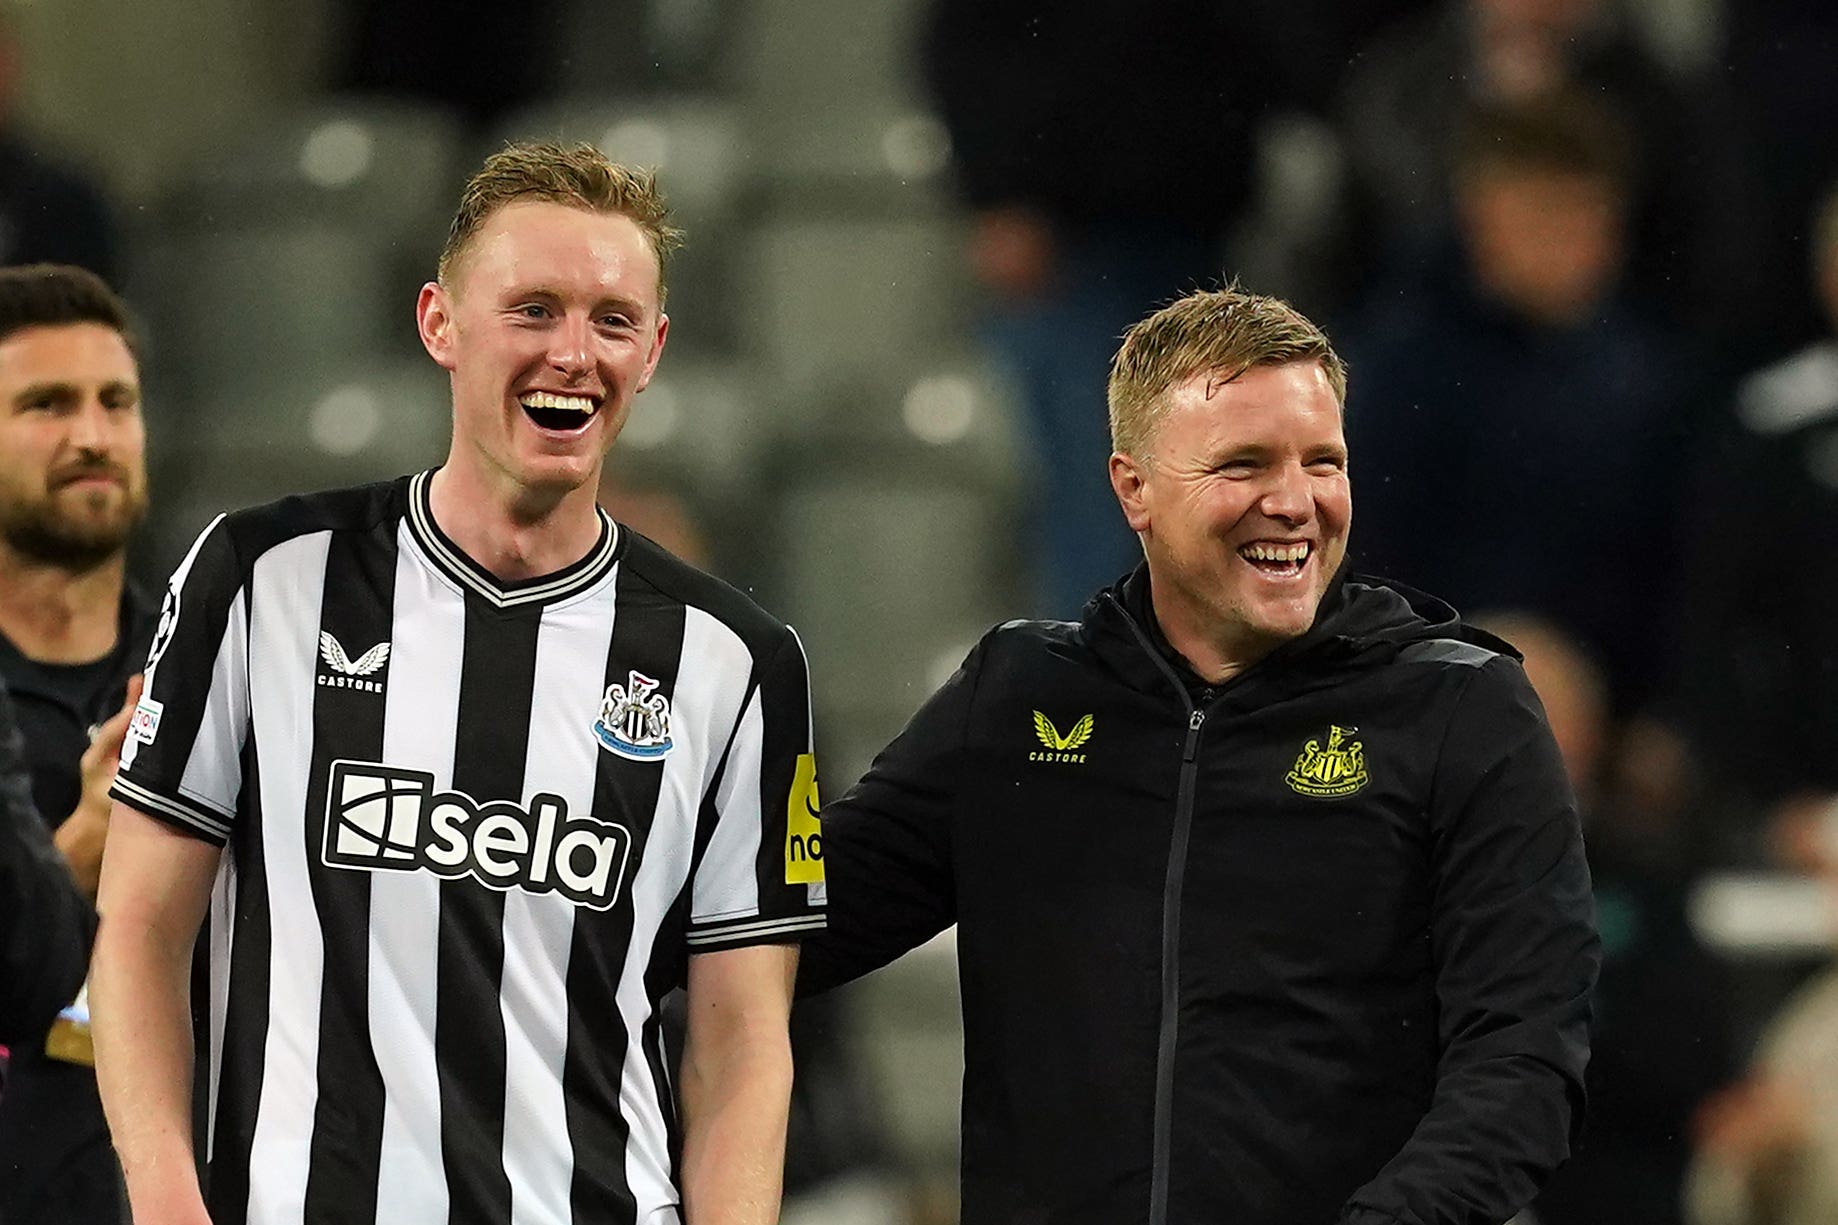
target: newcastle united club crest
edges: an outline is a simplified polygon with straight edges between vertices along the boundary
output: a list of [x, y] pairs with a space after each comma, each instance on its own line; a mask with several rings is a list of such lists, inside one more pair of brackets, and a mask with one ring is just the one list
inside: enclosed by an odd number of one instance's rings
[[653, 761], [663, 757], [671, 750], [669, 699], [657, 691], [661, 683], [633, 669], [629, 674], [629, 686], [613, 684], [608, 687], [592, 730], [601, 746], [619, 756], [638, 761]]

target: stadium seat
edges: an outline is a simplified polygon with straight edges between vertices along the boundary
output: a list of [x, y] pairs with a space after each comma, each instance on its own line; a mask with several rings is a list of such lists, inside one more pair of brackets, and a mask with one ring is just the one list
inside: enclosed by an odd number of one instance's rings
[[840, 391], [881, 388], [924, 366], [936, 353], [957, 349], [972, 304], [957, 222], [941, 219], [864, 220], [790, 216], [761, 226], [752, 236], [738, 269], [736, 292], [749, 307], [741, 317], [742, 349], [797, 403]]
[[733, 72], [744, 93], [757, 103], [825, 122], [855, 110], [910, 106], [921, 96], [916, 37], [924, 0], [883, 0], [869, 5], [853, 0], [807, 0], [793, 5], [774, 0], [747, 0], [735, 15]]
[[183, 220], [219, 231], [295, 218], [343, 227], [378, 243], [381, 248], [431, 271], [463, 172], [459, 163], [462, 135], [458, 121], [439, 108], [402, 101], [351, 96], [335, 97], [240, 128], [238, 139], [215, 149], [182, 180], [177, 190]]
[[770, 438], [769, 406], [759, 391], [757, 380], [730, 363], [698, 361], [671, 353], [665, 358], [654, 381], [637, 399], [609, 459], [615, 476], [630, 473], [644, 484], [665, 486], [696, 502], [702, 510], [718, 512], [748, 497], [761, 477], [760, 464]]
[[947, 188], [951, 149], [948, 131], [937, 117], [918, 107], [878, 104], [839, 111], [817, 123], [793, 113], [767, 107], [751, 115], [749, 145], [755, 152], [753, 167], [762, 194], [774, 211], [787, 215], [802, 212], [871, 218], [934, 217], [950, 212], [952, 205]]
[[[781, 493], [768, 607], [798, 628], [812, 656], [813, 687], [820, 710], [846, 713], [841, 725], [891, 734], [950, 671], [977, 637], [1013, 604], [1004, 600], [1007, 528], [996, 502], [956, 484], [870, 469], [846, 474], [818, 475]], [[857, 772], [878, 744], [844, 746], [847, 771]]]
[[330, 367], [260, 396], [244, 396], [229, 388], [202, 400], [183, 418], [158, 423], [149, 440], [156, 492], [150, 544], [168, 564], [177, 560], [198, 529], [218, 511], [258, 504], [292, 493], [385, 479], [437, 465], [445, 458], [449, 439], [450, 401], [443, 372], [425, 359]]
[[233, 393], [252, 395], [307, 379], [326, 361], [356, 361], [417, 352], [413, 311], [417, 285], [392, 275], [361, 237], [320, 223], [242, 229], [220, 235], [198, 234], [167, 238], [148, 252], [133, 277], [129, 292], [146, 314], [150, 365], [165, 380], [168, 391], [194, 401], [202, 394]]
[[556, 31], [551, 59], [558, 67], [556, 87], [569, 94], [616, 91], [621, 94], [716, 87], [722, 82], [736, 0], [566, 0]]

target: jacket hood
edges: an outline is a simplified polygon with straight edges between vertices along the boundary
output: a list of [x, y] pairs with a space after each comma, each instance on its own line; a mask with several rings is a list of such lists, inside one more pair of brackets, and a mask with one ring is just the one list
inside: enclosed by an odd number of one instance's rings
[[[1431, 640], [1459, 640], [1520, 660], [1520, 654], [1503, 639], [1465, 623], [1448, 602], [1390, 579], [1348, 573], [1344, 566], [1324, 594], [1313, 626], [1299, 638], [1285, 643], [1245, 672], [1245, 676], [1323, 665], [1362, 666], [1386, 663], [1408, 644]], [[1087, 603], [1082, 620], [1082, 637], [1103, 655], [1124, 649], [1140, 654], [1145, 639], [1193, 689], [1206, 687], [1165, 639], [1152, 612], [1148, 566], [1144, 563]]]

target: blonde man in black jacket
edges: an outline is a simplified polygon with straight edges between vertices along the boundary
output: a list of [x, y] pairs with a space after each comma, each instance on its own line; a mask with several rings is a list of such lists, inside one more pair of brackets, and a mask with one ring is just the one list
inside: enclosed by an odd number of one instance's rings
[[823, 812], [830, 929], [806, 945], [801, 986], [815, 991], [879, 966], [956, 922], [965, 1030], [963, 1225], [1187, 1225], [1497, 1225], [1525, 1206], [1567, 1152], [1581, 1117], [1591, 995], [1599, 958], [1576, 805], [1543, 713], [1511, 647], [1464, 625], [1440, 600], [1343, 573], [1352, 506], [1341, 418], [1347, 373], [1323, 334], [1284, 303], [1231, 290], [1189, 295], [1131, 329], [1111, 369], [1111, 481], [1146, 562], [1069, 622], [1013, 622], [991, 631], [852, 792]]

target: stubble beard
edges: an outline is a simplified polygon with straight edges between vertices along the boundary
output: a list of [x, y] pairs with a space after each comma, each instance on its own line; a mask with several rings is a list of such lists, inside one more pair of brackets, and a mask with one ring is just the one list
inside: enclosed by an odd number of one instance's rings
[[137, 494], [126, 487], [110, 509], [85, 507], [82, 513], [68, 513], [59, 508], [57, 494], [25, 502], [0, 502], [0, 536], [13, 551], [29, 560], [78, 573], [85, 573], [120, 556], [134, 529], [144, 516], [146, 502], [144, 493]]

